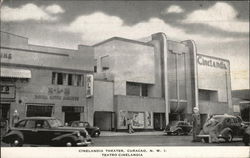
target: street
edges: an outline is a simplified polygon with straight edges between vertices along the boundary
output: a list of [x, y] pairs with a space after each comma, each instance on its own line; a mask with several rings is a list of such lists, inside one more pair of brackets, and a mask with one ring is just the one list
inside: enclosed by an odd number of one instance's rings
[[[107, 147], [114, 146], [244, 146], [241, 140], [236, 138], [230, 143], [226, 143], [222, 139], [220, 143], [210, 143], [196, 142], [192, 142], [192, 136], [174, 136], [154, 135], [124, 135], [122, 136], [101, 136], [96, 138], [92, 138], [93, 144], [89, 145], [92, 147], [99, 146]], [[24, 147], [30, 147], [30, 146], [34, 147], [41, 146], [41, 145], [34, 145], [24, 144]], [[2, 148], [3, 147], [9, 146], [6, 144], [2, 144]], [[43, 144], [42, 147], [47, 147]]]

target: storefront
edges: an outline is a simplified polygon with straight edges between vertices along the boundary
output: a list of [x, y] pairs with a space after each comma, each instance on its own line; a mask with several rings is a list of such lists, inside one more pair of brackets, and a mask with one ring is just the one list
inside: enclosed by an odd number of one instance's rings
[[80, 46], [78, 50], [74, 50], [37, 46], [28, 44], [28, 39], [26, 38], [7, 33], [1, 32], [1, 111], [1, 120], [7, 120], [12, 126], [14, 115], [20, 119], [26, 117], [40, 116], [41, 117], [55, 117], [61, 120], [65, 123], [78, 120], [87, 121], [91, 124], [93, 124], [93, 81], [90, 79], [93, 72], [94, 63], [93, 52], [90, 47]]

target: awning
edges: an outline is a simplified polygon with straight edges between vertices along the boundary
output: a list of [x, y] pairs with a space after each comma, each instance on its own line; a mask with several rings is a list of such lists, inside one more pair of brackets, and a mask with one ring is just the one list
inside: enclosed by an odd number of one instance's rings
[[0, 76], [3, 77], [18, 78], [31, 78], [31, 71], [26, 69], [19, 69], [9, 68], [5, 68], [1, 67]]

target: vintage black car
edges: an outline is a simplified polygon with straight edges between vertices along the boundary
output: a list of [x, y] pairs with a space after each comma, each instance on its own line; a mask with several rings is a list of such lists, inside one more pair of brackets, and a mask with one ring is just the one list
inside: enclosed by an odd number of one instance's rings
[[216, 135], [217, 138], [221, 138], [225, 140], [227, 142], [231, 142], [235, 137], [242, 138], [244, 131], [247, 127], [247, 125], [242, 121], [240, 117], [238, 117], [231, 115], [226, 114], [222, 115], [215, 115], [206, 121], [206, 122], [203, 126], [203, 128], [198, 137], [202, 138], [205, 142], [208, 142], [208, 139], [204, 139], [209, 137], [206, 136], [210, 135], [211, 137], [211, 132], [212, 130], [212, 135]]
[[73, 127], [81, 127], [85, 128], [92, 137], [97, 137], [99, 136], [101, 132], [100, 133], [100, 129], [99, 127], [91, 126], [90, 125], [88, 122], [80, 121], [74, 121], [70, 123], [70, 126]]
[[167, 126], [164, 131], [164, 134], [171, 135], [187, 135], [191, 132], [192, 128], [192, 126], [186, 121], [174, 121], [172, 122], [168, 125]]
[[21, 120], [15, 124], [15, 126], [10, 128], [10, 130], [4, 135], [2, 140], [3, 142], [11, 145], [12, 146], [21, 146], [24, 144], [38, 144], [42, 145], [43, 144], [55, 146], [86, 146], [90, 144], [91, 142], [91, 138], [86, 130], [87, 129], [82, 128], [70, 127], [64, 127], [61, 122], [61, 121], [55, 118], [51, 117], [30, 117]]

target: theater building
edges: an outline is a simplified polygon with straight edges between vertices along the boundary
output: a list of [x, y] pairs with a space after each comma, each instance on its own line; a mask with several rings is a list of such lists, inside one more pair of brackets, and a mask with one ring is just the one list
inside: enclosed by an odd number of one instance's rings
[[187, 120], [191, 122], [192, 118], [192, 109], [197, 106], [200, 110], [202, 121], [203, 123], [210, 114], [218, 114], [231, 113], [232, 108], [231, 97], [230, 66], [228, 60], [198, 54], [195, 43], [190, 40], [179, 42], [169, 40], [164, 33], [158, 33], [151, 35], [150, 39], [145, 42], [115, 37], [106, 40], [93, 46], [95, 54], [94, 95], [94, 124], [98, 126], [103, 130], [123, 130], [127, 129], [127, 120], [132, 118], [134, 130], [162, 130], [169, 122], [177, 120]]
[[64, 122], [68, 122], [76, 120], [84, 120], [89, 121], [92, 125], [93, 117], [93, 91], [91, 83], [91, 79], [93, 79], [93, 72], [94, 62], [93, 49], [92, 47], [79, 45], [78, 50], [62, 49], [61, 48], [47, 47], [29, 44], [27, 38], [8, 33], [1, 32], [1, 104], [0, 106], [1, 120], [8, 120], [12, 124], [14, 115], [18, 115], [19, 118], [35, 116], [50, 116], [58, 118]]

